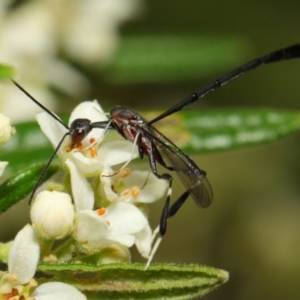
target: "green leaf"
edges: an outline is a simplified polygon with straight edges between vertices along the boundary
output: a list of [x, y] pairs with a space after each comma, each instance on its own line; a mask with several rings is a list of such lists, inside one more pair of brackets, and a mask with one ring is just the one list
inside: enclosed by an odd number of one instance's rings
[[217, 71], [226, 70], [233, 65], [241, 63], [251, 48], [248, 42], [239, 37], [226, 36], [218, 37], [211, 37], [179, 35], [159, 35], [154, 35], [128, 36], [122, 39], [118, 54], [110, 67], [105, 72], [105, 76], [111, 80], [117, 82], [127, 83], [148, 82], [167, 82], [179, 80], [187, 80], [203, 78]]
[[[3, 212], [21, 200], [31, 192], [39, 178], [45, 166], [45, 165], [42, 164], [38, 165], [34, 165], [30, 167], [19, 172], [10, 178], [0, 185], [0, 194], [1, 196], [0, 201], [0, 212]], [[50, 178], [58, 169], [58, 166], [50, 166], [48, 170], [43, 178], [43, 182]]]
[[[300, 129], [300, 115], [298, 111], [289, 111], [270, 109], [229, 109], [207, 110], [183, 110], [153, 125], [180, 148], [188, 153], [193, 153], [221, 151], [257, 145], [274, 141], [284, 137]], [[53, 149], [49, 142], [35, 122], [29, 122], [16, 125], [17, 134], [11, 138], [8, 144], [1, 147], [1, 161], [9, 161], [9, 165], [7, 168], [14, 172], [33, 163], [48, 161]], [[147, 120], [151, 120], [161, 112], [153, 111], [141, 113]], [[112, 140], [122, 138], [115, 132], [110, 132], [105, 139], [106, 142]]]
[[213, 268], [196, 265], [176, 265], [154, 264], [146, 271], [144, 271], [145, 264], [106, 264], [102, 265], [72, 264], [55, 265], [51, 264], [40, 264], [37, 269], [54, 275], [53, 280], [63, 282], [74, 285], [82, 291], [87, 291], [87, 295], [88, 299], [174, 299], [192, 299], [208, 293], [227, 281], [229, 277], [228, 272]]
[[180, 148], [189, 153], [197, 153], [230, 150], [242, 147], [254, 146], [275, 141], [292, 133], [300, 130], [300, 112], [296, 111], [292, 111], [269, 109], [259, 109], [226, 109], [193, 111], [185, 110], [166, 118], [155, 125], [158, 129]]
[[10, 66], [2, 64], [0, 64], [0, 80], [3, 80], [12, 78], [14, 74], [14, 68]]

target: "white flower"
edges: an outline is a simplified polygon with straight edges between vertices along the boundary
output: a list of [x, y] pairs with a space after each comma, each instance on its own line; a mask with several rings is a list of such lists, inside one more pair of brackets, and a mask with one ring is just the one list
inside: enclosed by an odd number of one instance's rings
[[[110, 142], [99, 147], [99, 143], [104, 139], [103, 129], [94, 128], [82, 142], [79, 149], [75, 148], [69, 152], [70, 142], [67, 137], [63, 143], [57, 153], [63, 165], [66, 165], [71, 175], [71, 181], [72, 191], [76, 212], [84, 209], [92, 209], [94, 205], [94, 194], [90, 185], [85, 177], [94, 177], [100, 174], [106, 166], [111, 166], [126, 162], [138, 155], [137, 150], [132, 154], [133, 145], [131, 142], [123, 140]], [[55, 149], [67, 130], [49, 114], [41, 112], [36, 117], [42, 130], [51, 142]], [[86, 101], [78, 105], [72, 113], [69, 122], [70, 125], [76, 118], [86, 118], [93, 122], [106, 121], [107, 117], [103, 112], [101, 106], [95, 101]]]
[[63, 283], [57, 282], [43, 284], [37, 288], [33, 294], [32, 290], [37, 284], [33, 277], [36, 271], [37, 265], [39, 260], [40, 250], [39, 244], [34, 232], [34, 231], [30, 225], [26, 225], [17, 235], [13, 243], [9, 253], [8, 264], [8, 272], [2, 272], [0, 275], [0, 299], [29, 299], [42, 300], [62, 299], [67, 300], [83, 300], [87, 298], [73, 287]]
[[[0, 113], [0, 145], [7, 143], [10, 138], [14, 133], [15, 135], [15, 128], [12, 127], [10, 123], [10, 118], [9, 118], [4, 115]], [[5, 169], [8, 164], [8, 162], [2, 161], [0, 161], [0, 177], [2, 176]]]
[[[152, 232], [147, 219], [142, 211], [146, 205], [134, 206], [139, 203], [151, 203], [163, 197], [168, 187], [168, 183], [155, 177], [152, 173], [136, 171], [130, 172], [128, 168], [120, 169], [115, 175], [111, 167], [121, 163], [126, 163], [138, 156], [137, 147], [129, 141], [121, 140], [106, 143], [99, 146], [104, 137], [104, 128], [93, 128], [80, 144], [73, 145], [68, 138], [62, 143], [57, 153], [63, 165], [70, 172], [71, 178], [72, 195], [76, 212], [74, 229], [73, 233], [80, 249], [88, 254], [99, 253], [100, 261], [122, 261], [130, 259], [130, 254], [122, 249], [131, 247], [135, 244], [142, 256], [148, 258], [151, 249], [152, 237]], [[62, 138], [68, 131], [64, 126], [47, 113], [39, 113], [37, 118], [42, 130], [50, 140], [55, 149], [60, 142]], [[98, 102], [93, 102], [84, 102], [75, 108], [70, 117], [69, 124], [78, 118], [87, 119], [93, 122], [108, 121]], [[95, 198], [100, 201], [96, 203], [100, 209], [94, 211]], [[114, 249], [116, 255], [110, 255], [110, 249]], [[94, 179], [92, 183], [88, 180], [90, 176]]]
[[39, 259], [40, 249], [37, 237], [36, 237], [33, 229], [30, 225], [26, 225], [17, 235], [14, 240], [11, 248], [9, 253], [8, 264], [8, 271], [10, 275], [15, 276], [16, 284], [22, 284], [29, 283], [33, 277], [35, 273]]
[[9, 118], [4, 115], [0, 113], [0, 145], [7, 143], [10, 138], [14, 133], [15, 135], [15, 130], [10, 124], [10, 118]]
[[58, 282], [48, 282], [50, 283], [45, 283], [41, 285], [35, 290], [31, 296], [36, 298], [34, 299], [39, 300], [54, 300], [52, 299], [59, 300], [85, 300], [86, 296], [81, 293], [74, 287], [70, 285], [64, 283]]
[[73, 228], [74, 212], [74, 207], [71, 201], [71, 197], [65, 193], [54, 191], [43, 191], [37, 195], [31, 208], [30, 214], [34, 229], [39, 235], [46, 239], [60, 239], [71, 233]]
[[141, 211], [132, 204], [121, 202], [111, 203], [107, 208], [101, 208], [96, 211], [86, 210], [78, 212], [74, 233], [76, 240], [88, 249], [103, 249], [111, 246], [115, 244], [120, 244], [129, 247], [133, 246], [135, 243], [143, 257], [148, 257], [149, 252], [152, 239], [151, 236], [151, 230], [149, 226], [148, 221]]
[[130, 169], [125, 169], [120, 172], [114, 176], [104, 176], [107, 175], [113, 174], [113, 171], [107, 167], [103, 172], [101, 178], [101, 183], [99, 189], [100, 194], [104, 192], [105, 198], [111, 201], [125, 201], [131, 203], [152, 203], [160, 199], [164, 196], [169, 185], [167, 181], [162, 179], [158, 179], [152, 172], [142, 171], [138, 170], [130, 171]]

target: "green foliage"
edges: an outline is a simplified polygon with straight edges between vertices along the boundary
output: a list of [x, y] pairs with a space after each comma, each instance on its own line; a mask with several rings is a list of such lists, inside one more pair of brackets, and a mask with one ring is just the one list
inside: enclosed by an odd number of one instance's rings
[[299, 130], [300, 128], [300, 113], [297, 111], [293, 111], [269, 109], [217, 109], [219, 110], [199, 111], [191, 111], [185, 110], [162, 121], [161, 131], [167, 134], [170, 139], [181, 148], [189, 153], [203, 153], [217, 151], [232, 150], [239, 148], [258, 145], [275, 141]]
[[248, 43], [240, 38], [230, 36], [222, 37], [205, 37], [181, 35], [172, 36], [156, 35], [144, 35], [142, 36], [128, 36], [123, 39], [116, 58], [112, 64], [105, 72], [105, 76], [114, 82], [131, 83], [143, 82], [147, 83], [152, 82], [167, 82], [196, 79], [206, 76], [217, 70], [224, 70], [231, 67], [235, 64], [241, 63], [244, 58], [243, 56], [249, 47]]
[[[46, 165], [34, 165], [20, 171], [11, 177], [0, 185], [0, 196], [1, 194], [0, 203], [0, 213], [5, 211], [12, 206], [25, 197], [31, 192], [39, 178], [45, 166]], [[50, 178], [59, 168], [56, 166], [50, 166], [50, 167], [43, 178], [43, 182]]]
[[80, 264], [68, 264], [64, 265], [46, 264], [40, 264], [38, 269], [54, 276], [52, 280], [64, 282], [75, 286], [82, 291], [88, 291], [87, 295], [88, 299], [173, 299], [192, 299], [196, 297], [202, 296], [215, 289], [228, 280], [229, 276], [227, 272], [222, 270], [196, 265], [177, 265], [153, 264], [146, 272], [143, 264], [106, 264], [102, 265]]

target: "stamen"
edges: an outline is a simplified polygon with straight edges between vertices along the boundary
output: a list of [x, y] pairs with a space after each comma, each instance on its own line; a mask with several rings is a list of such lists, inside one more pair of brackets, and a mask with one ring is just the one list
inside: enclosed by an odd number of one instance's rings
[[139, 196], [140, 192], [140, 189], [139, 188], [135, 186], [130, 189], [126, 189], [123, 191], [122, 191], [121, 195], [123, 198], [127, 198], [131, 197], [135, 198]]
[[37, 281], [36, 280], [32, 278], [29, 282], [28, 285], [30, 287], [36, 287], [37, 285]]
[[129, 198], [131, 195], [131, 190], [129, 189], [125, 189], [127, 190], [122, 191], [121, 196], [124, 198]]
[[17, 281], [17, 276], [12, 274], [9, 274], [9, 280], [12, 281]]
[[65, 149], [66, 152], [70, 152], [72, 149], [72, 148], [71, 144], [68, 144]]
[[58, 260], [56, 256], [52, 254], [45, 256], [42, 258], [43, 262], [50, 263], [54, 263], [58, 261], [56, 260]]
[[134, 186], [131, 190], [132, 197], [136, 198], [137, 197], [138, 197], [140, 193], [140, 189], [139, 188], [135, 186], [135, 188]]
[[128, 177], [131, 173], [131, 169], [129, 168], [125, 168], [118, 171], [120, 172], [117, 172], [116, 177], [119, 178], [123, 178]]
[[106, 209], [102, 207], [103, 208], [101, 208], [97, 210], [97, 214], [100, 216], [104, 215], [106, 213]]
[[90, 138], [90, 144], [94, 144], [96, 141], [96, 139], [94, 138]]
[[93, 147], [91, 148], [90, 149], [90, 153], [91, 157], [97, 157], [98, 155], [98, 154], [95, 148]]
[[66, 147], [66, 152], [69, 152], [73, 150], [74, 149], [78, 150], [76, 151], [81, 151], [83, 148], [83, 146], [81, 142], [79, 143], [78, 143], [72, 146], [72, 144], [68, 144]]

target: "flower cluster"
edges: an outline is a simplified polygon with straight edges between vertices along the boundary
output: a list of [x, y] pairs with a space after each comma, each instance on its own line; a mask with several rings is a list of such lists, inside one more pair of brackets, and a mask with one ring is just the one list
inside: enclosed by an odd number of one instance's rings
[[[93, 129], [79, 145], [72, 147], [68, 139], [64, 140], [57, 152], [64, 172], [59, 172], [52, 181], [41, 187], [33, 202], [30, 213], [32, 225], [28, 225], [20, 231], [14, 241], [10, 250], [8, 262], [8, 272], [0, 273], [0, 299], [9, 299], [14, 296], [19, 297], [14, 299], [50, 299], [56, 292], [58, 297], [65, 299], [85, 299], [84, 295], [71, 286], [59, 282], [45, 283], [37, 287], [37, 283], [33, 278], [39, 261], [60, 263], [77, 262], [84, 262], [89, 256], [94, 264], [105, 263], [130, 262], [131, 258], [129, 248], [135, 245], [140, 253], [145, 258], [149, 258], [152, 245], [153, 235], [147, 218], [146, 209], [147, 204], [157, 201], [165, 195], [168, 185], [166, 181], [157, 179], [151, 172], [132, 170], [121, 166], [138, 156], [138, 151], [132, 143], [124, 140], [116, 140], [100, 145], [105, 134], [103, 129]], [[38, 124], [56, 149], [67, 129], [45, 112], [37, 114]], [[97, 101], [86, 101], [76, 107], [70, 118], [70, 124], [79, 117], [89, 119], [93, 122], [108, 120]], [[54, 242], [60, 239], [65, 239], [61, 247], [57, 248]]]
[[73, 286], [59, 282], [51, 282], [42, 284], [37, 287], [37, 283], [33, 278], [36, 271], [40, 255], [40, 246], [34, 230], [30, 225], [26, 225], [17, 235], [14, 240], [10, 249], [8, 259], [8, 272], [0, 272], [0, 299], [7, 300], [11, 299], [16, 300], [50, 300], [54, 299], [77, 300], [83, 300], [87, 298]]
[[[133, 171], [127, 168], [113, 170], [114, 166], [125, 163], [138, 156], [138, 152], [131, 142], [124, 140], [109, 141], [99, 147], [104, 137], [104, 129], [93, 129], [79, 146], [70, 151], [69, 140], [65, 140], [57, 152], [65, 170], [70, 174], [70, 185], [59, 187], [62, 192], [52, 191], [44, 191], [39, 194], [33, 204], [31, 214], [33, 225], [40, 236], [50, 239], [62, 238], [72, 232], [79, 249], [86, 254], [100, 252], [108, 248], [121, 249], [135, 245], [143, 257], [148, 258], [151, 249], [152, 233], [145, 212], [145, 203], [151, 203], [163, 197], [166, 191], [167, 183], [163, 180], [157, 179], [151, 172]], [[54, 147], [58, 145], [62, 137], [66, 133], [66, 129], [48, 114], [44, 112], [37, 114], [38, 123], [45, 134], [50, 140]], [[72, 113], [70, 119], [70, 125], [76, 118], [89, 118], [92, 122], [108, 120], [97, 101], [88, 101], [80, 104]], [[121, 251], [122, 255], [116, 261], [130, 261], [129, 252]], [[69, 188], [74, 204], [72, 206], [70, 195], [66, 193]], [[102, 254], [100, 260], [105, 260]]]

